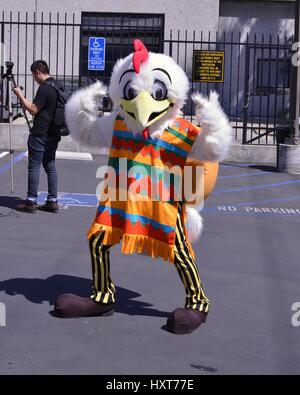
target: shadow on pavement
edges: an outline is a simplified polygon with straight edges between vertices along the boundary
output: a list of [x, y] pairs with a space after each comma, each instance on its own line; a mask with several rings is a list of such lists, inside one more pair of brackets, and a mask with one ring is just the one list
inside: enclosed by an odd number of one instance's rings
[[198, 365], [192, 364], [190, 364], [190, 366], [201, 371], [210, 373], [214, 373], [218, 371], [217, 369], [207, 366]]
[[[8, 295], [22, 295], [29, 301], [33, 303], [40, 303], [47, 301], [53, 306], [56, 297], [63, 293], [73, 293], [83, 297], [89, 296], [88, 291], [91, 287], [91, 280], [67, 275], [53, 275], [53, 276], [43, 279], [18, 278], [0, 281], [0, 292], [3, 291]], [[162, 317], [168, 317], [169, 313], [150, 308], [151, 304], [135, 300], [134, 299], [142, 295], [138, 293], [121, 287], [116, 287], [118, 300], [115, 312], [131, 315], [151, 316]]]
[[248, 168], [251, 169], [255, 169], [260, 170], [264, 172], [267, 172], [278, 173], [277, 167], [275, 166], [259, 165], [249, 165]]
[[0, 207], [6, 207], [12, 209], [16, 209], [16, 206], [24, 201], [24, 199], [18, 197], [12, 196], [0, 196]]
[[229, 163], [221, 163], [221, 166], [226, 167], [242, 168], [247, 169], [255, 169], [260, 170], [264, 172], [271, 172], [278, 173], [277, 167], [275, 166], [267, 165], [251, 164], [247, 164]]

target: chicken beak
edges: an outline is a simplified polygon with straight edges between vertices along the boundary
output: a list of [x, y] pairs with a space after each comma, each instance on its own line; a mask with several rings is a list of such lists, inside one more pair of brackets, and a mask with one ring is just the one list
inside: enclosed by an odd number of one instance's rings
[[173, 104], [167, 99], [159, 101], [155, 100], [150, 94], [145, 91], [141, 91], [135, 98], [131, 100], [127, 100], [123, 99], [120, 101], [120, 105], [123, 110], [140, 125], [143, 129], [149, 126], [159, 119], [164, 116], [169, 109]]

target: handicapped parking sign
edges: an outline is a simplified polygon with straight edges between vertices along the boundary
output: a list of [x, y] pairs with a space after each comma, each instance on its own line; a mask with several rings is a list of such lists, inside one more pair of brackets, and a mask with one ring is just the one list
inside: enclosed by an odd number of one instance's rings
[[104, 71], [105, 67], [105, 38], [101, 37], [89, 37], [88, 59], [88, 70]]

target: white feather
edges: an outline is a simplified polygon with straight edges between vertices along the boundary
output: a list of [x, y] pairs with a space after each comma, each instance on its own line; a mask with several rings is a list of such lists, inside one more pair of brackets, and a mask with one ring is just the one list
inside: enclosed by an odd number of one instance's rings
[[198, 121], [201, 126], [201, 132], [194, 143], [189, 155], [190, 157], [201, 160], [214, 161], [220, 161], [225, 159], [232, 141], [233, 137], [232, 129], [229, 122], [228, 118], [220, 106], [218, 99], [218, 94], [215, 92], [211, 92], [209, 98], [206, 98], [198, 93], [191, 96], [196, 106], [196, 116]]
[[203, 220], [201, 216], [198, 211], [194, 208], [186, 206], [186, 223], [188, 238], [191, 243], [194, 243], [198, 241], [202, 233], [203, 227]]
[[66, 122], [69, 129], [71, 137], [82, 146], [88, 149], [93, 149], [93, 153], [98, 149], [110, 147], [111, 143], [114, 121], [116, 117], [116, 113], [111, 113], [110, 115], [100, 117], [98, 109], [99, 100], [107, 94], [107, 89], [100, 81], [87, 87], [76, 91], [69, 99], [66, 104], [65, 111]]

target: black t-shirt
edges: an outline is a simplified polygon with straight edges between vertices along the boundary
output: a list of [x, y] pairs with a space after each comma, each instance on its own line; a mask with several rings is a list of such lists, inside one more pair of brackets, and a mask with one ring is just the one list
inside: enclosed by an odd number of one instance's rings
[[38, 89], [35, 97], [33, 103], [38, 107], [39, 111], [34, 117], [33, 126], [30, 132], [35, 135], [46, 135], [49, 133], [50, 123], [53, 117], [56, 107], [58, 98], [56, 90], [45, 81], [54, 81], [54, 77], [49, 77], [41, 84]]

